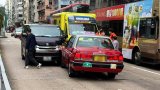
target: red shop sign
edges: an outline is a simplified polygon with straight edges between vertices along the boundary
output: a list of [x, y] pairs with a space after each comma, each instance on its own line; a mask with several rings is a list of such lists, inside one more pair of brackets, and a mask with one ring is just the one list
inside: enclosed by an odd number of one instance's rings
[[97, 9], [94, 11], [92, 12], [96, 14], [96, 20], [99, 21], [114, 20], [123, 20], [124, 18], [124, 7], [126, 6], [122, 5], [117, 5], [119, 6], [114, 6], [105, 8]]

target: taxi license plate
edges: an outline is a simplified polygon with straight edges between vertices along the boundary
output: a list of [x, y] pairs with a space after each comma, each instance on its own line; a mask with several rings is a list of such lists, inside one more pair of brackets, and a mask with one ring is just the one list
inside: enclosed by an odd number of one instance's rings
[[92, 67], [92, 63], [88, 62], [84, 62], [83, 65], [83, 67], [91, 68]]
[[99, 62], [105, 62], [106, 60], [106, 56], [102, 55], [95, 55], [94, 57], [94, 61]]
[[51, 61], [52, 59], [52, 57], [46, 56], [42, 58], [44, 59], [42, 60], [47, 61]]
[[117, 65], [115, 64], [111, 64], [110, 68], [112, 69], [116, 69], [117, 67]]

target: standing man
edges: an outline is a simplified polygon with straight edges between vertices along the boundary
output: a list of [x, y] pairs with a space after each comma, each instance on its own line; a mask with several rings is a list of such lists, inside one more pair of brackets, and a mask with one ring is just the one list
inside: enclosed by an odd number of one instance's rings
[[36, 64], [37, 68], [40, 68], [42, 64], [37, 62], [35, 59], [34, 54], [35, 56], [35, 47], [37, 43], [35, 37], [36, 36], [31, 33], [31, 29], [29, 27], [27, 30], [26, 46], [27, 54], [25, 61], [25, 67], [26, 69], [30, 68], [28, 67], [30, 60], [35, 66]]

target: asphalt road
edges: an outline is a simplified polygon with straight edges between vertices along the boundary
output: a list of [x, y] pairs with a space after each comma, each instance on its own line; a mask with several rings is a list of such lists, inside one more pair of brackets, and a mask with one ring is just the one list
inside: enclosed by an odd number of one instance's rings
[[121, 73], [117, 75], [115, 80], [108, 80], [106, 75], [105, 74], [89, 73], [83, 73], [74, 78], [69, 78], [67, 72], [67, 70], [62, 68], [58, 66], [43, 64], [42, 68], [38, 69], [32, 66], [28, 69], [24, 69], [24, 62], [21, 58], [20, 40], [9, 36], [11, 34], [7, 34], [8, 38], [1, 38], [0, 41], [0, 46], [2, 50], [3, 61], [5, 65], [8, 77], [11, 84], [12, 89], [15, 90], [160, 90], [160, 68], [153, 66], [145, 65], [141, 66], [137, 66], [133, 64], [124, 62], [125, 67]]

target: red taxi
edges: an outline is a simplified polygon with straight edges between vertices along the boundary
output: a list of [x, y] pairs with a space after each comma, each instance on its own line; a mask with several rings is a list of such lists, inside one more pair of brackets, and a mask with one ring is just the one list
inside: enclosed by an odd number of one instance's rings
[[68, 67], [68, 71], [69, 77], [70, 77], [74, 76], [77, 71], [94, 72], [107, 72], [109, 78], [113, 78], [114, 79], [117, 74], [122, 71], [123, 67], [124, 67], [123, 62], [123, 57], [121, 52], [116, 50], [114, 50], [114, 48], [110, 39], [108, 38], [110, 37], [98, 36], [90, 36], [82, 35], [78, 35], [76, 36], [72, 36], [66, 45], [65, 48], [62, 48], [62, 57], [61, 66], [64, 67]]

